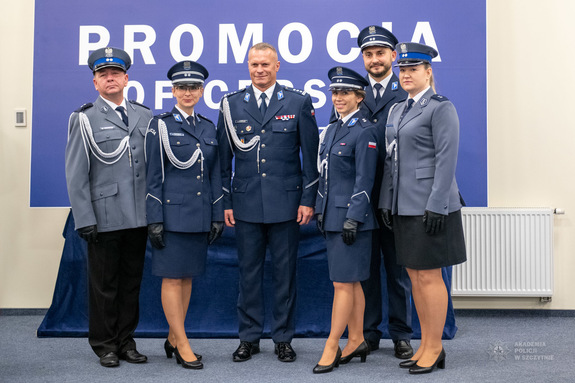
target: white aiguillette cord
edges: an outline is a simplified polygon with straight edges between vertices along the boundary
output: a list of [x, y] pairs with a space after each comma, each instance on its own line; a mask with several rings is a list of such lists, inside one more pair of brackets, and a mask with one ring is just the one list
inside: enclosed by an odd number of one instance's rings
[[[130, 168], [132, 166], [131, 161], [131, 156], [129, 135], [125, 136], [120, 142], [117, 148], [113, 152], [109, 153], [102, 151], [94, 140], [93, 133], [90, 122], [85, 113], [79, 113], [80, 126], [81, 134], [85, 150], [89, 147], [93, 155], [101, 162], [107, 165], [111, 165], [117, 162], [122, 157], [126, 150], [128, 150], [130, 164]], [[105, 159], [111, 159], [116, 158], [115, 160], [107, 161]], [[89, 155], [88, 160], [89, 162]]]
[[243, 143], [238, 136], [232, 120], [229, 104], [227, 97], [224, 97], [222, 104], [223, 108], [224, 123], [226, 130], [232, 153], [234, 149], [234, 146], [240, 150], [240, 151], [247, 152], [251, 150], [257, 146], [257, 158], [258, 174], [259, 172], [259, 167], [260, 159], [259, 161], [260, 147], [260, 136], [256, 135], [247, 143]]

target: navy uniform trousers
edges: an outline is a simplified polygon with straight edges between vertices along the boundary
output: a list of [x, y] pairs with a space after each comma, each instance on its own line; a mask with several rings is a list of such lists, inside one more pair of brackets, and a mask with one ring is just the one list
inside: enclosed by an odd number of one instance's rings
[[[397, 265], [394, 234], [381, 224], [380, 228], [373, 230], [372, 251], [370, 270], [370, 278], [362, 282], [366, 303], [366, 307], [364, 315], [364, 336], [370, 343], [378, 344], [383, 332], [378, 328], [383, 319], [383, 315], [382, 276], [382, 259], [385, 274], [387, 295], [388, 313], [388, 332], [393, 341], [412, 339], [412, 327], [411, 284], [408, 274], [404, 267]], [[361, 106], [363, 115], [377, 127], [378, 131], [379, 158], [374, 186], [371, 199], [374, 209], [377, 209], [385, 157], [385, 129], [388, 113], [392, 105], [407, 98], [407, 93], [400, 87], [397, 75], [393, 74], [380, 101], [376, 104], [371, 85], [366, 88], [366, 97]]]

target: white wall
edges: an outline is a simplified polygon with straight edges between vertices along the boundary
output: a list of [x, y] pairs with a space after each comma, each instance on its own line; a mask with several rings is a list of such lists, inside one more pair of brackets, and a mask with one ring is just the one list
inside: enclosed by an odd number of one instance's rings
[[[570, 0], [549, 0], [543, 3], [533, 0], [488, 0], [487, 18], [488, 30], [488, 195], [490, 206], [547, 206], [565, 208], [568, 214], [555, 217], [555, 292], [552, 303], [542, 304], [536, 298], [454, 298], [455, 308], [542, 308], [575, 310], [575, 230], [572, 217], [575, 213], [575, 132], [571, 89], [575, 89], [575, 54], [571, 36], [575, 36], [575, 24], [571, 19], [575, 12], [575, 3]], [[30, 127], [32, 102], [33, 24], [34, 1], [30, 0], [11, 1], [0, 0], [0, 53], [0, 213], [0, 308], [46, 308], [50, 305], [63, 245], [62, 231], [68, 209], [29, 209]], [[14, 128], [14, 112], [15, 108], [27, 108], [29, 125], [25, 128]], [[45, 97], [58, 97], [48, 93]]]

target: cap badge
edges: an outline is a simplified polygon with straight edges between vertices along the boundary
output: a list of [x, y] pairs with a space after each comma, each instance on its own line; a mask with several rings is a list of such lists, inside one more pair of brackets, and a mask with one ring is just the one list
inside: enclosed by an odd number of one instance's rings
[[105, 57], [113, 57], [113, 49], [111, 48], [106, 48], [105, 51]]
[[343, 75], [343, 71], [342, 67], [337, 67], [336, 72], [337, 75]]
[[186, 60], [183, 64], [184, 71], [185, 70], [190, 70], [191, 68], [191, 62], [187, 61]]
[[370, 26], [369, 29], [369, 33], [371, 34], [375, 34], [376, 32], [375, 26]]
[[400, 48], [402, 52], [402, 53], [406, 53], [407, 52], [407, 48], [406, 44], [401, 44]]

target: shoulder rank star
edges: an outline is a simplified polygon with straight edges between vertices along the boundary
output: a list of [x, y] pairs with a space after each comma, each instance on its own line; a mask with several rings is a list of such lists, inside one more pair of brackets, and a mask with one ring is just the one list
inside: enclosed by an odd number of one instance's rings
[[295, 115], [278, 115], [280, 116], [275, 116], [275, 119], [278, 120], [287, 120], [294, 119], [295, 117]]

